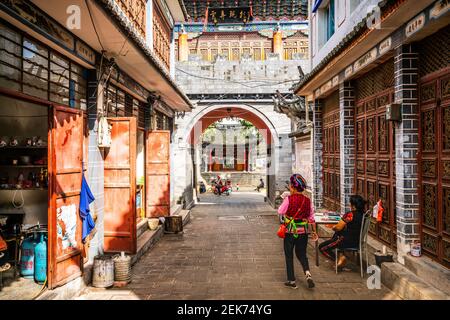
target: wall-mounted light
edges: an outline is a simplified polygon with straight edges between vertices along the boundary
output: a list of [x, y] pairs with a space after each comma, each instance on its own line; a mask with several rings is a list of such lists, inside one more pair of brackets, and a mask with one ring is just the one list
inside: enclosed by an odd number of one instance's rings
[[394, 103], [386, 105], [386, 120], [391, 121], [401, 121], [401, 104], [397, 103]]

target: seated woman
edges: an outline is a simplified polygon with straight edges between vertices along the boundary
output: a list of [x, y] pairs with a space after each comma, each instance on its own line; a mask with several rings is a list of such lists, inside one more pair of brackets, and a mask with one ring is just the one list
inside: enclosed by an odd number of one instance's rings
[[[328, 258], [334, 261], [336, 260], [335, 251], [336, 248], [342, 249], [349, 248], [359, 248], [359, 240], [365, 208], [366, 202], [360, 195], [352, 195], [350, 198], [350, 205], [351, 211], [346, 213], [337, 224], [332, 227], [335, 232], [331, 239], [323, 242], [319, 246], [320, 251]], [[342, 270], [346, 263], [346, 258], [344, 254], [342, 254], [338, 262], [338, 269]]]

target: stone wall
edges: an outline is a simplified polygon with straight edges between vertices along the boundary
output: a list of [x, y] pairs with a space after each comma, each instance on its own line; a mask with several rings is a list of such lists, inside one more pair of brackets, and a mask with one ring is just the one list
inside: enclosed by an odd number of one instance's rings
[[261, 94], [274, 93], [278, 90], [283, 93], [289, 92], [289, 88], [299, 79], [299, 75], [298, 66], [301, 66], [305, 74], [308, 69], [308, 60], [273, 60], [257, 61], [253, 60], [227, 61], [218, 60], [214, 62], [203, 61], [198, 59], [194, 59], [186, 62], [177, 62], [176, 71], [176, 81], [187, 94]]

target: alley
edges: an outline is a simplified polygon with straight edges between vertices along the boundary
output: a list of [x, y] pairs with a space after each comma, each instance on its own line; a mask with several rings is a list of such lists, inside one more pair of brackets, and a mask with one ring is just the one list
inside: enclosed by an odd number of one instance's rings
[[273, 209], [265, 203], [263, 194], [248, 192], [237, 192], [228, 197], [217, 197], [209, 193], [201, 197], [201, 201], [192, 211], [191, 221], [184, 229], [184, 235], [165, 235], [162, 239], [151, 251], [147, 252], [133, 268], [133, 281], [127, 287], [118, 289], [104, 289], [90, 288], [77, 298], [82, 300], [113, 299], [236, 299], [244, 300], [263, 299], [399, 299], [383, 286], [381, 290], [369, 290], [357, 271], [335, 274], [332, 264], [321, 258], [321, 265], [318, 269], [313, 262], [313, 247], [309, 247], [311, 269], [316, 283], [315, 289], [307, 289], [300, 266], [296, 261], [296, 273], [299, 280], [299, 287], [296, 291], [282, 286], [286, 276], [281, 240], [276, 237], [277, 218]]

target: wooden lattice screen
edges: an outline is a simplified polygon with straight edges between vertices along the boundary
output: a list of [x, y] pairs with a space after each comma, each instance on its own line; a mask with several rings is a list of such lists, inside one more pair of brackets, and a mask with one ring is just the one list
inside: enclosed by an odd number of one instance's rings
[[419, 73], [420, 77], [434, 72], [447, 67], [450, 60], [450, 26], [447, 26], [429, 37], [426, 38], [417, 44], [417, 48], [419, 52], [419, 58], [420, 64]]
[[377, 93], [390, 88], [394, 86], [394, 62], [392, 58], [385, 63], [375, 68], [361, 77], [356, 80], [356, 96], [357, 100], [361, 100], [373, 95]]

